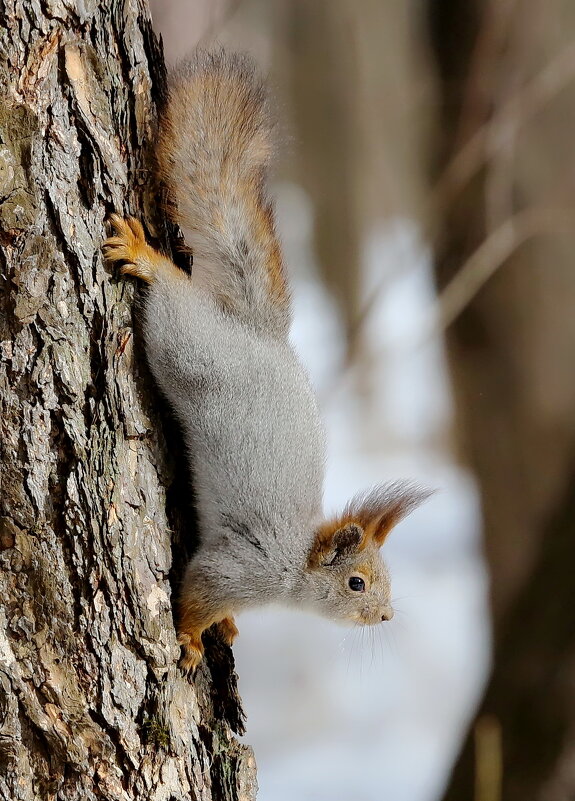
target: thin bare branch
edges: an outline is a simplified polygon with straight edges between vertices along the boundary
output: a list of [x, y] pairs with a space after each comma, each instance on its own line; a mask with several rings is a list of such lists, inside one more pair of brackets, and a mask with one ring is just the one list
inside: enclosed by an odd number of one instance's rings
[[486, 162], [491, 157], [501, 148], [505, 146], [507, 141], [505, 134], [511, 121], [516, 129], [523, 125], [535, 115], [552, 99], [575, 78], [575, 42], [571, 42], [549, 64], [497, 111], [492, 119], [481, 126], [455, 156], [446, 168], [434, 189], [430, 201], [430, 206], [436, 215], [438, 210], [446, 207]]
[[507, 220], [492, 232], [470, 256], [440, 294], [432, 314], [432, 329], [429, 333], [438, 333], [447, 329], [469, 304], [485, 284], [516, 250], [528, 240], [544, 234], [573, 233], [575, 229], [575, 208], [544, 209], [534, 208], [520, 212]]

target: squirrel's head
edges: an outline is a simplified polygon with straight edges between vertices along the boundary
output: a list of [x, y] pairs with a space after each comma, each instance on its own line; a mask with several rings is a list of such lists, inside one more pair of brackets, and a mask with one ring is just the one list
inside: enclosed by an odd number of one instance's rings
[[393, 618], [389, 575], [379, 551], [391, 529], [407, 514], [431, 494], [411, 484], [395, 483], [375, 488], [355, 497], [346, 507], [341, 516], [320, 526], [317, 530], [307, 561], [305, 589], [305, 601], [319, 613], [330, 618], [357, 624], [373, 624]]

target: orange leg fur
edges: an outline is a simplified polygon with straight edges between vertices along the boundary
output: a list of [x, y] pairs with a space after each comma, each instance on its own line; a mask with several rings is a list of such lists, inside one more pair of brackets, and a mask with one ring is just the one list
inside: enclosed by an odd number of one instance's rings
[[226, 610], [216, 610], [202, 606], [200, 599], [189, 599], [185, 597], [179, 601], [179, 618], [177, 628], [178, 642], [185, 650], [179, 664], [184, 671], [194, 670], [203, 659], [204, 649], [202, 641], [202, 634], [216, 622], [218, 626], [218, 632], [226, 644], [231, 645], [238, 632], [232, 616]]
[[189, 280], [187, 274], [181, 270], [169, 259], [158, 252], [146, 242], [144, 230], [139, 221], [132, 217], [122, 218], [116, 214], [110, 216], [110, 221], [116, 235], [107, 238], [104, 244], [104, 251], [107, 261], [114, 262], [121, 261], [125, 262], [121, 269], [121, 273], [132, 275], [150, 284], [160, 276], [178, 280]]
[[230, 616], [226, 617], [218, 623], [218, 630], [221, 637], [226, 644], [231, 646], [236, 636], [238, 636], [239, 632], [233, 617]]
[[180, 628], [177, 639], [178, 644], [182, 646], [184, 650], [184, 654], [179, 661], [179, 665], [183, 671], [187, 672], [196, 668], [203, 658], [204, 652], [204, 648], [201, 636], [201, 632], [198, 630], [193, 631], [191, 630], [185, 631]]

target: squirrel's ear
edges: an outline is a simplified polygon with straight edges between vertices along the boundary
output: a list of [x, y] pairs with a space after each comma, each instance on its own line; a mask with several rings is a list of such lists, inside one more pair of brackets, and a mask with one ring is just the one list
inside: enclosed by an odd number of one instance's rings
[[390, 484], [378, 486], [356, 496], [348, 503], [341, 516], [332, 521], [324, 523], [318, 530], [308, 558], [308, 567], [317, 567], [336, 564], [355, 551], [361, 551], [372, 540], [378, 547], [382, 545], [388, 534], [396, 524], [434, 492], [407, 482], [395, 482]]
[[356, 522], [364, 529], [366, 541], [373, 540], [378, 546], [382, 545], [389, 533], [396, 524], [431, 495], [433, 491], [419, 487], [411, 483], [395, 482], [388, 485], [379, 486], [358, 495], [350, 502], [344, 511], [344, 519]]
[[355, 551], [359, 550], [364, 537], [364, 532], [359, 526], [353, 523], [341, 525], [340, 521], [323, 524], [317, 532], [308, 560], [308, 567], [332, 566], [336, 565]]

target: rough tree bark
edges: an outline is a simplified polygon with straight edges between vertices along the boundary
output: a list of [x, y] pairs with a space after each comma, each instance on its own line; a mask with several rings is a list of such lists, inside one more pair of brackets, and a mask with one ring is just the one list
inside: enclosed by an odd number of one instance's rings
[[149, 169], [156, 101], [164, 79], [163, 56], [152, 31], [146, 0], [5, 0], [0, 3], [0, 79], [3, 91], [0, 113], [1, 270], [0, 421], [1, 438], [0, 564], [0, 798], [12, 801], [118, 799], [209, 799], [246, 801], [255, 797], [255, 769], [252, 751], [235, 740], [231, 731], [242, 732], [242, 718], [230, 651], [213, 640], [194, 683], [180, 675], [170, 599], [185, 555], [181, 544], [187, 482], [182, 466], [167, 457], [166, 439], [178, 434], [161, 431], [157, 400], [132, 332], [133, 285], [117, 279], [103, 262], [100, 251], [107, 214], [114, 209], [143, 215], [152, 231], [164, 231], [155, 211]]

